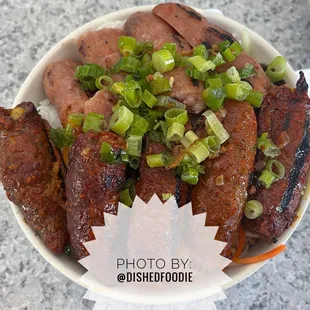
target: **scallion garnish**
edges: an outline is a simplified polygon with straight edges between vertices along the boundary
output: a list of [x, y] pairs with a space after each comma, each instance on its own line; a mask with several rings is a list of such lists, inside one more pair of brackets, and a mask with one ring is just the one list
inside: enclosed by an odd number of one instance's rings
[[212, 61], [208, 60], [206, 60], [201, 56], [197, 55], [197, 56], [190, 57], [188, 60], [188, 62], [192, 64], [196, 69], [203, 73], [209, 70], [213, 70], [215, 69], [215, 65]]
[[81, 127], [83, 123], [84, 118], [84, 114], [80, 113], [75, 113], [71, 114], [68, 118], [68, 123], [73, 127]]
[[127, 153], [131, 156], [135, 156], [139, 157], [141, 155], [142, 145], [142, 136], [130, 135], [127, 139]]
[[73, 136], [72, 128], [69, 123], [66, 128], [59, 128], [55, 129], [51, 128], [49, 132], [49, 135], [55, 146], [60, 149], [70, 146], [74, 143], [75, 139], [74, 134]]
[[146, 157], [147, 163], [151, 168], [160, 167], [164, 167], [165, 165], [163, 161], [163, 157], [161, 152], [160, 154], [156, 154], [148, 155]]
[[238, 82], [241, 79], [238, 71], [235, 66], [233, 66], [228, 69], [227, 69], [226, 73], [228, 78], [234, 83]]
[[187, 68], [186, 71], [186, 75], [191, 77], [196, 80], [205, 81], [211, 77], [207, 71], [203, 73], [198, 70], [195, 68]]
[[185, 129], [185, 127], [181, 124], [177, 122], [175, 122], [168, 128], [167, 137], [168, 141], [178, 141], [182, 139], [184, 135]]
[[230, 50], [234, 56], [238, 56], [242, 51], [243, 49], [241, 45], [237, 42], [233, 42], [229, 47]]
[[191, 155], [193, 155], [197, 163], [201, 163], [202, 162], [207, 158], [209, 157], [210, 153], [209, 149], [202, 143], [200, 141], [196, 141], [187, 149]]
[[229, 40], [226, 40], [224, 41], [220, 43], [219, 42], [219, 46], [220, 52], [224, 52], [230, 45], [231, 44]]
[[167, 72], [173, 70], [175, 64], [173, 55], [171, 54], [169, 50], [165, 49], [164, 49], [157, 51], [152, 54], [152, 62], [155, 69], [157, 71], [161, 73]]
[[139, 157], [130, 156], [129, 166], [133, 169], [135, 170], [139, 168], [140, 164], [140, 160]]
[[171, 90], [171, 86], [168, 79], [164, 77], [157, 77], [157, 78], [149, 82], [150, 88], [150, 90], [153, 95], [157, 95], [161, 93], [167, 92]]
[[110, 91], [114, 93], [114, 94], [118, 94], [122, 96], [124, 95], [125, 83], [123, 82], [116, 82], [111, 86]]
[[248, 95], [245, 99], [245, 101], [246, 101], [252, 105], [252, 106], [256, 108], [260, 108], [261, 104], [262, 104], [263, 98], [264, 97], [263, 93], [258, 91], [250, 90], [249, 94]]
[[124, 91], [124, 98], [128, 105], [132, 108], [138, 108], [140, 105], [142, 101], [142, 90], [139, 83], [138, 82], [134, 80], [130, 80], [130, 81], [125, 82]]
[[268, 160], [266, 164], [265, 170], [268, 170], [274, 176], [276, 180], [283, 179], [285, 175], [285, 168], [283, 164], [276, 160], [271, 159], [273, 160]]
[[186, 133], [183, 139], [180, 141], [181, 143], [186, 149], [190, 147], [195, 141], [199, 139], [199, 138], [194, 132], [190, 130], [191, 131], [186, 132]]
[[267, 75], [272, 83], [279, 81], [284, 78], [286, 71], [286, 59], [282, 56], [277, 56], [268, 66], [266, 72]]
[[214, 133], [219, 139], [221, 144], [222, 144], [227, 140], [229, 139], [229, 134], [213, 112], [210, 110], [207, 111], [202, 114], [206, 117], [206, 128], [210, 127]]
[[147, 103], [146, 104], [149, 108], [153, 108], [156, 103], [157, 103], [158, 99], [147, 90], [144, 90], [142, 98], [143, 102]]
[[130, 192], [128, 188], [126, 189], [125, 189], [121, 192], [120, 197], [120, 202], [129, 207], [131, 207], [133, 203], [133, 201], [130, 195]]
[[162, 199], [165, 201], [169, 200], [173, 195], [172, 193], [163, 193], [162, 195]]
[[259, 178], [258, 179], [261, 184], [267, 189], [271, 187], [272, 183], [276, 180], [275, 176], [271, 172], [267, 170], [263, 170]]
[[198, 182], [199, 178], [199, 174], [197, 170], [193, 168], [189, 168], [183, 173], [182, 173], [181, 177], [182, 181], [183, 181], [187, 183], [192, 185], [196, 185]]
[[111, 130], [118, 134], [122, 135], [123, 134], [127, 131], [133, 121], [134, 115], [126, 106], [120, 106], [113, 114], [110, 120], [109, 126]]
[[100, 153], [101, 157], [101, 159], [103, 162], [112, 163], [115, 161], [116, 157], [110, 144], [106, 142], [103, 142], [101, 145]]
[[280, 155], [281, 151], [275, 144], [272, 140], [273, 139], [268, 139], [268, 134], [269, 133], [265, 132], [258, 138], [257, 143], [257, 148], [261, 150], [264, 154], [266, 157], [270, 157], [272, 158], [277, 156]]
[[136, 49], [137, 43], [135, 38], [134, 37], [126, 36], [120, 36], [118, 39], [118, 47], [122, 55], [127, 56], [132, 56], [134, 53]]
[[100, 66], [96, 64], [84, 64], [86, 65], [79, 66], [76, 68], [75, 73], [75, 78], [76, 78], [81, 82], [83, 89], [92, 91], [97, 89], [96, 84], [96, 79], [104, 75], [105, 73], [105, 69]]
[[176, 43], [166, 43], [163, 45], [163, 49], [168, 50], [174, 58], [176, 55], [177, 46]]
[[[113, 83], [113, 79], [107, 75], [103, 75], [98, 78], [96, 78], [95, 83], [96, 87], [99, 89], [109, 88], [111, 87]], [[102, 83], [107, 82], [104, 84]]]
[[255, 71], [254, 66], [248, 63], [246, 63], [246, 64], [243, 69], [242, 68], [239, 72], [240, 76], [241, 79], [245, 79], [250, 77], [254, 75], [255, 75], [256, 72]]
[[208, 147], [211, 152], [216, 153], [220, 150], [221, 146], [220, 139], [216, 136], [208, 136], [204, 138], [203, 138], [200, 140], [204, 145]]
[[218, 88], [223, 86], [223, 84], [221, 78], [216, 77], [218, 78], [213, 78], [207, 79], [207, 82], [210, 87], [214, 88]]
[[206, 89], [205, 89], [202, 94], [202, 96], [207, 106], [213, 110], [213, 111], [217, 111], [218, 110], [223, 106], [226, 95], [225, 88], [223, 87], [211, 87]]
[[141, 61], [136, 58], [132, 56], [125, 56], [127, 57], [122, 57], [118, 62], [113, 68], [113, 71], [116, 72], [122, 71], [126, 72], [131, 73], [137, 72], [138, 70], [142, 65]]
[[216, 67], [225, 63], [227, 62], [224, 59], [222, 54], [218, 52], [213, 58], [212, 61]]
[[168, 96], [165, 96], [161, 95], [157, 97], [158, 102], [154, 105], [157, 107], [164, 107], [168, 109], [175, 108], [181, 109], [185, 109], [186, 107], [184, 104]]
[[206, 45], [200, 44], [202, 45], [199, 45], [195, 47], [193, 52], [193, 56], [200, 56], [205, 59], [208, 59], [208, 52], [205, 46]]
[[263, 211], [263, 207], [261, 203], [259, 201], [255, 200], [251, 200], [246, 203], [246, 205], [244, 211], [245, 216], [249, 219], [255, 219], [262, 215]]
[[230, 83], [230, 84], [225, 85], [226, 95], [228, 98], [241, 101], [245, 99], [249, 94], [249, 92], [250, 90], [240, 83]]
[[92, 130], [95, 132], [100, 132], [104, 129], [102, 127], [104, 120], [104, 116], [105, 115], [92, 112], [91, 112], [87, 114], [84, 120], [83, 126], [82, 129], [84, 133], [90, 131], [88, 130]]
[[180, 109], [176, 108], [172, 108], [168, 110], [167, 110], [164, 115], [167, 123], [170, 127], [174, 122], [184, 125], [187, 123], [188, 119], [188, 117], [187, 110]]
[[222, 52], [223, 55], [228, 62], [232, 62], [235, 58], [235, 56], [230, 49], [231, 48], [227, 48], [226, 50]]

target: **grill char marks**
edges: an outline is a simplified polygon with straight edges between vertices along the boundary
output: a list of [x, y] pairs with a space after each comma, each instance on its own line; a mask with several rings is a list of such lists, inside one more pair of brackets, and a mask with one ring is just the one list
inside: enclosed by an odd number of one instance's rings
[[[276, 159], [284, 165], [285, 169], [285, 175], [283, 179], [274, 183], [268, 190], [261, 186], [257, 190], [253, 198], [261, 202], [264, 207], [263, 215], [252, 221], [248, 220], [247, 224], [262, 237], [270, 241], [275, 240], [292, 222], [297, 210], [301, 196], [302, 191], [305, 185], [310, 158], [309, 153], [310, 148], [309, 133], [309, 115], [310, 101], [306, 92], [306, 82], [302, 73], [296, 87], [296, 89], [292, 90], [286, 86], [272, 86], [264, 101], [259, 117], [259, 133], [268, 132], [271, 139], [275, 141], [284, 130], [290, 138], [290, 142], [281, 150], [281, 154]], [[261, 153], [259, 159], [263, 158]]]

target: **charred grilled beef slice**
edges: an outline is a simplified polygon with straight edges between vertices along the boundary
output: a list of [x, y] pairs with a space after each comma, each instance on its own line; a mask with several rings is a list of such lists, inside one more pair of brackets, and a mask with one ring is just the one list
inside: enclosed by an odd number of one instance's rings
[[[165, 4], [159, 4], [153, 9], [153, 13], [160, 17], [169, 24], [193, 47], [203, 43], [207, 49], [211, 49], [213, 44], [218, 44], [225, 40], [229, 40], [232, 44], [236, 39], [230, 33], [219, 27], [208, 22], [206, 18], [191, 8], [187, 6], [175, 3], [169, 3]], [[255, 90], [260, 91], [266, 94], [270, 86], [270, 82], [260, 64], [252, 57], [248, 55], [243, 51], [233, 61], [217, 67], [216, 72], [224, 72], [230, 67], [234, 66], [238, 69], [242, 69], [248, 63], [254, 66], [256, 73], [254, 76], [248, 78], [247, 80]]]
[[67, 211], [68, 229], [73, 250], [77, 258], [81, 259], [89, 254], [82, 243], [95, 239], [90, 226], [104, 226], [104, 212], [108, 213], [117, 214], [117, 209], [121, 191], [125, 182], [125, 164], [111, 164], [101, 161], [100, 154], [100, 150], [102, 142], [108, 142], [116, 153], [125, 149], [125, 143], [122, 138], [110, 132], [96, 133], [90, 131], [86, 133], [79, 135], [72, 147], [69, 155], [70, 161], [65, 180], [67, 201]]
[[278, 236], [290, 225], [296, 213], [301, 196], [303, 190], [306, 182], [310, 159], [309, 154], [310, 145], [309, 134], [309, 117], [310, 101], [307, 95], [307, 85], [302, 73], [295, 90], [284, 86], [271, 86], [269, 92], [265, 99], [261, 109], [258, 122], [260, 135], [264, 132], [268, 132], [270, 138], [276, 143], [283, 132], [289, 137], [289, 143], [281, 150], [281, 154], [276, 159], [285, 166], [285, 174], [284, 178], [274, 183], [269, 189], [259, 186], [253, 199], [260, 201], [264, 208], [263, 215], [254, 220], [248, 220], [247, 224], [251, 226], [260, 236], [270, 241], [275, 241]]
[[136, 183], [136, 193], [140, 198], [146, 202], [150, 200], [154, 193], [164, 202], [162, 198], [162, 194], [166, 193], [170, 193], [174, 195], [179, 206], [180, 207], [187, 203], [188, 191], [188, 185], [176, 177], [174, 170], [169, 170], [164, 167], [151, 168], [147, 163], [146, 156], [148, 155], [161, 153], [167, 150], [165, 146], [161, 144], [150, 142], [147, 147], [145, 152], [142, 157], [140, 168], [138, 181]]
[[55, 158], [45, 130], [44, 123], [40, 116], [37, 112], [35, 106], [30, 102], [23, 102], [15, 108], [11, 110], [0, 109], [0, 179], [3, 184], [9, 199], [21, 209], [26, 221], [39, 235], [48, 248], [56, 254], [61, 254], [68, 240], [66, 220], [66, 213], [63, 208], [65, 203], [63, 189], [62, 185], [63, 181], [59, 176], [59, 171], [61, 167], [60, 158]]
[[[206, 212], [206, 226], [220, 226], [215, 239], [229, 243], [221, 254], [229, 257], [232, 235], [238, 228], [243, 214], [243, 210], [247, 197], [247, 189], [249, 182], [249, 178], [254, 166], [255, 150], [257, 131], [256, 117], [252, 106], [245, 102], [240, 102], [229, 100], [225, 102], [225, 107], [227, 114], [223, 120], [223, 124], [230, 136], [229, 140], [222, 146], [221, 154], [216, 159], [208, 159], [204, 162], [205, 174], [201, 175], [198, 184], [193, 188], [192, 195], [192, 205], [194, 214]], [[224, 185], [216, 185], [216, 178], [223, 175]]]

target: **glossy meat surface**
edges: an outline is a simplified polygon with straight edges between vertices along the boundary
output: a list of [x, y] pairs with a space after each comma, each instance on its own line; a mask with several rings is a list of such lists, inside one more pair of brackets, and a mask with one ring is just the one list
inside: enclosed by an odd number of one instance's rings
[[166, 150], [166, 148], [164, 145], [153, 143], [151, 142], [148, 146], [145, 153], [143, 154], [140, 167], [140, 173], [139, 178], [135, 185], [136, 189], [136, 193], [143, 201], [148, 202], [155, 192], [163, 203], [162, 194], [167, 193], [171, 193], [174, 195], [179, 206], [180, 207], [187, 203], [188, 191], [188, 185], [176, 177], [173, 170], [168, 170], [163, 167], [152, 168], [148, 166], [146, 159], [146, 155], [158, 154]]
[[116, 64], [121, 57], [118, 47], [118, 37], [124, 35], [123, 31], [119, 29], [105, 28], [100, 30], [86, 33], [79, 38], [77, 44], [80, 55], [83, 63], [92, 63], [97, 64], [105, 68], [109, 69], [115, 64]]
[[154, 48], [155, 50], [159, 50], [163, 45], [165, 43], [176, 43], [178, 52], [191, 50], [189, 44], [180, 36], [177, 33], [170, 25], [157, 16], [149, 12], [137, 12], [129, 17], [126, 22], [124, 26], [124, 31], [126, 35], [135, 37], [139, 42], [144, 41], [149, 41], [153, 42]]
[[[220, 226], [215, 239], [228, 243], [222, 254], [229, 257], [232, 234], [237, 230], [243, 214], [243, 210], [247, 196], [247, 189], [249, 182], [249, 177], [253, 169], [256, 150], [255, 149], [257, 133], [256, 124], [256, 119], [253, 108], [247, 103], [229, 100], [225, 102], [225, 107], [227, 114], [223, 121], [224, 127], [231, 136], [223, 146], [220, 156], [214, 159], [208, 159], [204, 162], [205, 170], [205, 174], [201, 176], [197, 185], [193, 188], [192, 195], [193, 214], [198, 214], [203, 212], [207, 212], [206, 221], [206, 226]], [[222, 174], [224, 178], [224, 185], [217, 186], [215, 182], [216, 178]]]
[[[229, 40], [232, 44], [236, 40], [230, 33], [219, 27], [208, 22], [207, 19], [197, 12], [189, 7], [184, 5], [173, 3], [169, 3], [165, 4], [160, 4], [153, 9], [153, 12], [168, 23], [190, 44], [194, 47], [200, 44], [204, 44], [210, 50], [214, 44], [218, 44], [225, 40]], [[248, 55], [244, 51], [232, 62], [230, 62], [216, 68], [216, 71], [223, 72], [234, 65], [237, 69], [241, 69], [248, 63], [252, 64], [255, 68], [257, 74], [246, 80], [253, 86], [255, 90], [263, 92], [265, 95], [270, 85], [270, 82], [259, 63], [255, 59]]]
[[125, 144], [122, 138], [110, 132], [105, 132], [97, 134], [90, 131], [85, 134], [79, 135], [72, 147], [69, 156], [70, 162], [65, 180], [67, 201], [67, 211], [68, 229], [73, 250], [77, 258], [81, 259], [89, 254], [82, 243], [95, 239], [90, 226], [100, 226], [104, 225], [104, 212], [109, 213], [116, 214], [121, 190], [125, 182], [125, 165], [121, 164], [109, 164], [101, 161], [100, 156], [100, 150], [102, 142], [108, 142], [116, 152], [125, 149]]
[[198, 114], [206, 109], [206, 105], [203, 100], [202, 96], [202, 92], [204, 89], [203, 83], [197, 80], [193, 80], [191, 77], [187, 76], [184, 68], [177, 68], [164, 74], [164, 76], [168, 78], [173, 77], [174, 81], [172, 89], [168, 94], [171, 97], [185, 104], [189, 113]]
[[110, 118], [113, 113], [112, 108], [114, 104], [116, 104], [117, 101], [112, 92], [111, 92], [107, 89], [102, 89], [104, 90], [99, 90], [94, 96], [87, 101], [85, 103], [84, 114], [86, 115], [91, 112], [100, 113], [98, 114], [103, 114], [104, 116], [105, 121], [109, 121]]
[[66, 221], [66, 213], [63, 208], [65, 204], [63, 186], [63, 181], [59, 175], [61, 164], [58, 154], [54, 154], [45, 131], [44, 123], [31, 102], [23, 102], [16, 107], [24, 113], [15, 120], [10, 116], [11, 110], [6, 110], [0, 107], [0, 179], [3, 185], [9, 200], [19, 207], [23, 214], [28, 225], [37, 232], [48, 248], [55, 254], [61, 254], [68, 240]]
[[285, 175], [283, 179], [276, 182], [268, 189], [259, 186], [255, 195], [253, 198], [261, 202], [264, 208], [263, 215], [256, 219], [247, 221], [255, 231], [262, 237], [270, 241], [276, 241], [276, 238], [290, 225], [296, 213], [301, 196], [307, 177], [310, 160], [309, 152], [310, 148], [309, 132], [309, 121], [310, 101], [308, 97], [304, 79], [301, 77], [297, 85], [297, 89], [293, 90], [285, 86], [275, 86], [271, 87], [262, 107], [259, 117], [259, 133], [268, 132], [271, 139], [276, 142], [282, 132], [286, 132], [291, 141], [281, 150], [281, 154], [276, 159], [285, 166]]
[[88, 99], [87, 95], [82, 88], [79, 82], [74, 77], [76, 67], [82, 64], [76, 61], [68, 60], [62, 60], [51, 64], [46, 67], [44, 74], [44, 81], [43, 79], [44, 89], [47, 97], [53, 105], [55, 105], [57, 111], [60, 119], [63, 125], [67, 124], [68, 116], [74, 113], [83, 113], [85, 103]]

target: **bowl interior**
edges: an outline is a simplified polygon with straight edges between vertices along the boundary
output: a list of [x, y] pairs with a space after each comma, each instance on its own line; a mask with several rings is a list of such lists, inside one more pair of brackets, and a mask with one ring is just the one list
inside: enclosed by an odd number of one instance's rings
[[[14, 213], [21, 227], [28, 238], [34, 246], [46, 260], [62, 273], [77, 283], [87, 288], [91, 288], [109, 297], [130, 302], [145, 303], [170, 303], [188, 301], [205, 297], [207, 292], [206, 285], [203, 281], [198, 283], [183, 291], [170, 291], [165, 294], [154, 292], [153, 296], [146, 292], [124, 289], [120, 287], [107, 287], [99, 283], [94, 279], [81, 279], [81, 277], [86, 271], [80, 264], [65, 256], [56, 256], [49, 252], [41, 241], [23, 220], [23, 216], [15, 205], [11, 204]], [[101, 17], [86, 24], [70, 34], [52, 48], [41, 60], [31, 72], [22, 86], [14, 102], [14, 106], [23, 101], [30, 101], [37, 103], [45, 99], [45, 95], [42, 82], [44, 69], [48, 64], [61, 59], [73, 59], [80, 60], [76, 46], [76, 39], [82, 34], [90, 30], [96, 30], [103, 24], [116, 21], [124, 21], [133, 13], [137, 11], [150, 11], [154, 6], [144, 6], [118, 11]], [[252, 43], [253, 51], [252, 55], [258, 60], [263, 63], [269, 63], [273, 58], [279, 54], [271, 45], [255, 33], [239, 23], [219, 14], [207, 13], [202, 10], [196, 9], [202, 14], [206, 16], [210, 22], [217, 25], [234, 34], [237, 38], [242, 29], [248, 29]], [[262, 263], [248, 265], [231, 265], [225, 270], [231, 281], [222, 288], [228, 288], [243, 280], [256, 271], [264, 264]], [[310, 197], [310, 183], [308, 177], [307, 188], [301, 202], [297, 220], [282, 235], [279, 239], [279, 244], [286, 242], [300, 221], [307, 207]], [[275, 245], [270, 245], [269, 243], [261, 241], [259, 244], [250, 250], [249, 255], [255, 255], [272, 249]], [[287, 75], [285, 79], [290, 86], [294, 87], [297, 78], [292, 68], [288, 65]]]

